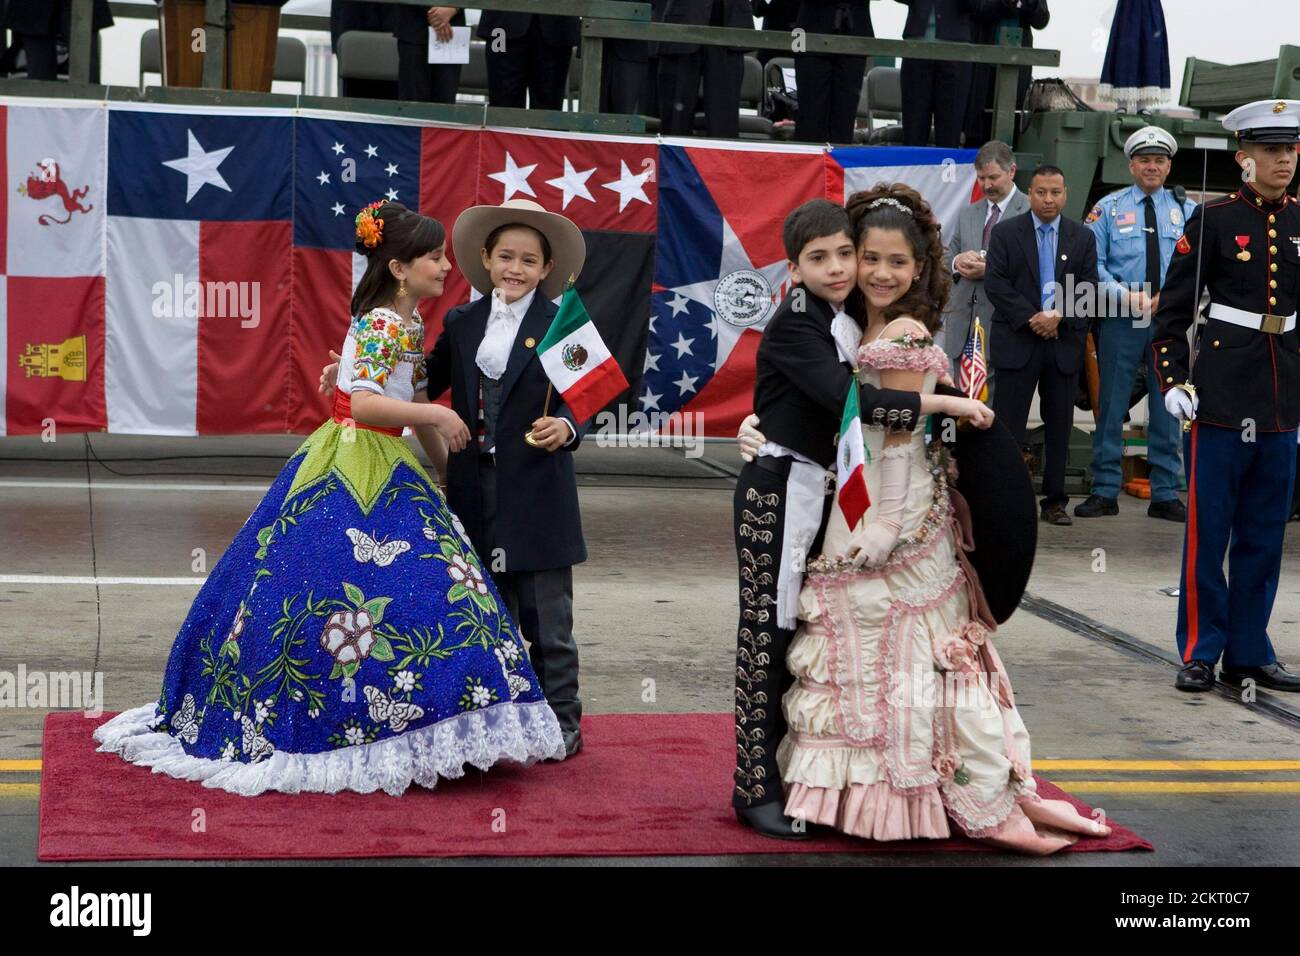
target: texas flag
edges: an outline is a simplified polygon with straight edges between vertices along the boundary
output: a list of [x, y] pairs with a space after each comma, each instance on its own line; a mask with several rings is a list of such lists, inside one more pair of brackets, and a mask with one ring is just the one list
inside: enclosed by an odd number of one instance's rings
[[103, 349], [105, 330], [105, 254], [102, 240], [106, 203], [105, 139], [109, 113], [104, 107], [0, 106], [0, 213], [6, 225], [0, 232], [0, 345], [5, 351], [0, 369], [0, 435], [102, 430], [106, 425]]
[[288, 115], [198, 109], [181, 114], [143, 109], [113, 109], [108, 118], [108, 177], [105, 243], [108, 268], [104, 362], [109, 430], [121, 433], [180, 435], [284, 431], [287, 413], [286, 365], [295, 337], [289, 309], [292, 279], [293, 119]]
[[678, 421], [665, 417], [673, 412], [701, 412], [706, 436], [734, 435], [739, 423], [752, 410], [755, 359], [762, 332], [789, 286], [789, 270], [781, 236], [785, 214], [809, 199], [825, 195], [824, 151], [815, 147], [791, 147], [779, 152], [705, 146], [661, 145], [659, 152], [659, 212], [655, 283], [642, 378], [638, 392], [640, 409], [664, 432], [677, 431]]

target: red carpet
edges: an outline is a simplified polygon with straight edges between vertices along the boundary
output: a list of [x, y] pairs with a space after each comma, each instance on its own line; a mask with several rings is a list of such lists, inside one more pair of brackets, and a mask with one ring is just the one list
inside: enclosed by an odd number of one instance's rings
[[[729, 806], [733, 721], [730, 714], [639, 714], [595, 716], [584, 720], [585, 749], [570, 761], [522, 767], [501, 764], [484, 775], [471, 769], [464, 779], [441, 782], [435, 791], [413, 788], [400, 798], [379, 794], [236, 796], [134, 767], [115, 755], [98, 753], [90, 732], [112, 714], [91, 721], [78, 713], [53, 713], [45, 723], [38, 859], [44, 861], [155, 859], [266, 859], [375, 857], [715, 855], [771, 853], [991, 851], [967, 839], [878, 845], [833, 834], [797, 844], [758, 837], [737, 823]], [[1151, 843], [1109, 820], [1114, 832], [1105, 840], [1082, 840], [1072, 851], [1152, 849]], [[1040, 778], [1040, 794], [1069, 799], [1087, 813], [1088, 808]], [[199, 809], [207, 832], [193, 832]]]

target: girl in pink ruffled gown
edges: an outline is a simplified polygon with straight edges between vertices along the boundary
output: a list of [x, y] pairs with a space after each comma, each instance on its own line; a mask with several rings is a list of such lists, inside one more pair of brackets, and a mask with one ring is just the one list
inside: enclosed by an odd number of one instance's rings
[[[848, 528], [839, 507], [832, 507], [820, 557], [809, 563], [800, 597], [799, 626], [785, 661], [796, 682], [782, 699], [789, 730], [778, 751], [789, 815], [872, 840], [937, 839], [959, 832], [1023, 852], [1046, 855], [1087, 837], [1104, 837], [1110, 829], [1081, 815], [1066, 801], [1040, 799], [1030, 769], [1030, 739], [1015, 705], [1009, 680], [989, 635], [995, 627], [961, 546], [970, 531], [955, 491], [949, 489], [941, 442], [926, 445], [923, 430], [888, 437], [883, 427], [864, 427], [871, 506], [856, 528]], [[948, 359], [932, 341], [949, 285], [939, 226], [926, 202], [909, 186], [881, 184], [848, 202], [860, 255], [858, 314], [867, 317], [859, 358], [859, 378], [881, 387], [929, 392], [948, 371]]]

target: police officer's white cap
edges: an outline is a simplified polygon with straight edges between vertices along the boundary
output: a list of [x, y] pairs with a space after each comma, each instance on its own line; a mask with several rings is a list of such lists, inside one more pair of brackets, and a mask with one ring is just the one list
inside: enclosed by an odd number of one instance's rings
[[1268, 100], [1250, 103], [1233, 110], [1222, 121], [1224, 128], [1235, 133], [1240, 141], [1267, 143], [1300, 143], [1300, 100]]
[[1155, 154], [1171, 157], [1175, 155], [1178, 147], [1176, 139], [1166, 130], [1157, 126], [1145, 126], [1132, 134], [1127, 140], [1124, 147], [1125, 154], [1130, 159], [1138, 155]]

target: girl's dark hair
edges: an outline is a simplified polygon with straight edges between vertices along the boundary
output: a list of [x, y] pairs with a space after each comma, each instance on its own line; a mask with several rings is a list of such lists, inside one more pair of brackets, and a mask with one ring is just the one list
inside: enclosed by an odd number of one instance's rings
[[367, 267], [351, 299], [351, 315], [356, 316], [392, 301], [399, 283], [387, 266], [392, 259], [409, 262], [445, 244], [445, 229], [438, 220], [415, 213], [400, 203], [387, 201], [374, 211], [374, 216], [383, 222], [382, 241], [372, 248], [367, 248], [359, 238], [355, 244], [356, 253], [367, 257]]
[[485, 239], [484, 247], [490, 256], [504, 231], [515, 229], [521, 229], [530, 231], [538, 237], [542, 248], [544, 265], [552, 261], [552, 250], [548, 239], [542, 231], [524, 223], [505, 223], [492, 230]]
[[[884, 311], [887, 321], [905, 315], [920, 321], [933, 333], [940, 330], [951, 287], [951, 278], [944, 266], [944, 248], [940, 225], [930, 206], [915, 189], [905, 184], [880, 182], [871, 188], [852, 195], [846, 204], [853, 230], [851, 234], [859, 248], [869, 229], [876, 228], [901, 231], [907, 239], [915, 258], [921, 265], [920, 276], [902, 297]], [[855, 283], [844, 308], [865, 326], [867, 321], [865, 296]], [[904, 206], [910, 213], [890, 203], [882, 203], [871, 208], [872, 203], [887, 198]]]

